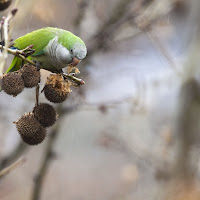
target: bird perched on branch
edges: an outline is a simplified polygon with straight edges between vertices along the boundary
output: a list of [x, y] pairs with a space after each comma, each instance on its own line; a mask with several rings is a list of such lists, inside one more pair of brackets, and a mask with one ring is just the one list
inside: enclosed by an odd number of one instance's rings
[[[81, 60], [85, 58], [87, 53], [87, 49], [85, 43], [78, 37], [72, 33], [68, 31], [61, 29], [49, 27], [47, 27], [31, 32], [15, 40], [11, 48], [20, 50], [24, 49], [32, 44], [32, 48], [36, 51], [30, 55], [26, 58], [35, 61], [39, 64], [40, 68], [45, 69], [49, 71], [57, 73], [61, 73], [63, 68], [67, 66], [67, 65], [76, 66]], [[10, 66], [7, 71], [7, 73], [19, 70], [23, 62], [21, 58], [15, 56]]]

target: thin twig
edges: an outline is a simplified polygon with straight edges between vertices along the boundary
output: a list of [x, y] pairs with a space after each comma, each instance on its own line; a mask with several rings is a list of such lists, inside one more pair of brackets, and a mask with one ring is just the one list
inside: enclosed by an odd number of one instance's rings
[[7, 50], [9, 46], [9, 40], [10, 42], [9, 33], [9, 25], [10, 21], [15, 15], [17, 11], [16, 7], [15, 9], [11, 10], [11, 11], [8, 15], [4, 21], [3, 29], [4, 31], [4, 38], [5, 44], [3, 54], [1, 55], [0, 70], [0, 75], [3, 74], [5, 63], [6, 60], [8, 55], [8, 51]]
[[4, 169], [0, 171], [0, 178], [6, 175], [16, 168], [17, 167], [21, 165], [25, 162], [25, 158], [23, 157], [21, 158], [20, 158], [15, 162], [9, 166]]
[[[28, 63], [35, 66], [36, 65], [33, 61], [28, 59], [24, 56], [23, 57], [22, 52], [23, 52], [28, 49], [26, 47], [24, 50], [20, 50], [7, 48], [7, 52], [22, 59], [23, 60]], [[4, 46], [0, 45], [0, 49], [4, 49], [5, 51], [6, 47]]]
[[170, 66], [174, 70], [177, 75], [180, 75], [180, 72], [178, 71], [176, 63], [170, 53], [161, 41], [157, 36], [155, 33], [152, 33], [148, 31], [146, 32], [145, 32], [147, 36], [155, 47], [157, 48], [166, 59]]
[[[39, 200], [40, 198], [41, 193], [43, 184], [43, 181], [46, 175], [50, 161], [51, 161], [53, 153], [52, 150], [56, 141], [56, 139], [60, 131], [59, 130], [61, 126], [60, 125], [60, 120], [58, 120], [56, 124], [53, 128], [50, 134], [49, 135], [48, 141], [44, 154], [43, 160], [41, 161], [41, 165], [39, 171], [38, 169], [38, 173], [36, 176], [34, 185], [32, 193], [31, 200]], [[59, 116], [62, 116], [62, 104], [60, 104], [57, 108], [57, 109]]]
[[[100, 50], [108, 45], [108, 42], [112, 39], [114, 34], [116, 34], [116, 25], [121, 18], [126, 14], [129, 7], [130, 3], [132, 3], [132, 0], [122, 0], [118, 2], [112, 13], [113, 13], [105, 23], [100, 28], [94, 36], [90, 41], [91, 41], [88, 46], [88, 50], [87, 61], [96, 51]], [[118, 30], [120, 28], [118, 27], [117, 27]]]
[[77, 84], [75, 85], [78, 86], [86, 84], [85, 83], [83, 80], [78, 78], [74, 76], [74, 73], [69, 73], [71, 74], [62, 74], [62, 76], [66, 79], [67, 79], [73, 83]]
[[87, 13], [88, 4], [89, 6], [89, 1], [87, 0], [81, 0], [79, 3], [78, 8], [79, 6], [78, 15], [77, 14], [76, 18], [74, 22], [74, 26], [76, 27], [76, 34], [79, 35], [80, 33], [80, 26], [84, 18], [86, 11]]
[[39, 83], [36, 88], [36, 99], [35, 106], [38, 106], [39, 104], [39, 90], [40, 88]]
[[25, 150], [27, 150], [28, 145], [27, 145], [22, 141], [20, 140], [19, 144], [14, 149], [9, 155], [3, 158], [0, 162], [0, 170], [7, 166], [8, 165], [9, 165], [15, 160], [20, 157]]

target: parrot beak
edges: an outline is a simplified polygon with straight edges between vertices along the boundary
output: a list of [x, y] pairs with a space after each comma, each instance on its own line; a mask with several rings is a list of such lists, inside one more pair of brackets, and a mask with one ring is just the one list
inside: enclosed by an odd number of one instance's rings
[[74, 57], [73, 58], [71, 65], [73, 66], [77, 66], [79, 64], [80, 60], [78, 58]]

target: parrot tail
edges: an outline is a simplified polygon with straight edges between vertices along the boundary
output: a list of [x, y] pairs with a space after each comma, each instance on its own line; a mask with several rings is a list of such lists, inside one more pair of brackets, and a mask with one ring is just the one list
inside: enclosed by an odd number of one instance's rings
[[21, 65], [22, 65], [22, 59], [16, 56], [13, 58], [13, 60], [10, 66], [6, 72], [6, 73], [11, 72], [13, 72], [19, 70]]

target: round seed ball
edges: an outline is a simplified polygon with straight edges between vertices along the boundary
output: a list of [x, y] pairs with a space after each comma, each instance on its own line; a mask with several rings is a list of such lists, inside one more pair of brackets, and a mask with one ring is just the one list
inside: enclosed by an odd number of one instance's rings
[[43, 90], [44, 92], [45, 97], [51, 102], [56, 103], [60, 103], [64, 101], [69, 96], [70, 90], [70, 84], [66, 81], [62, 79], [64, 78], [60, 75], [56, 74], [53, 74], [48, 77], [45, 85]]
[[49, 104], [45, 103], [40, 103], [39, 105], [34, 107], [33, 112], [34, 116], [43, 127], [49, 127], [53, 125], [56, 121], [57, 117], [57, 114], [54, 108], [54, 107]]
[[10, 72], [8, 73], [4, 75], [3, 74], [2, 83], [2, 88], [6, 93], [15, 97], [16, 96], [23, 91], [24, 87], [24, 82], [20, 73], [18, 72]]
[[24, 142], [30, 145], [36, 145], [42, 142], [45, 138], [46, 134], [46, 130], [37, 120], [32, 113], [27, 113], [29, 114], [24, 114], [18, 121], [14, 122], [16, 125], [18, 131], [20, 135]]
[[44, 88], [44, 92], [46, 99], [50, 101], [51, 102], [56, 103], [60, 103], [66, 100], [66, 99], [69, 95], [69, 93], [63, 92], [56, 88], [51, 85], [46, 84]]
[[0, 0], [0, 11], [2, 11], [8, 8], [12, 1], [13, 0]]
[[40, 81], [40, 71], [38, 71], [37, 67], [31, 65], [25, 64], [21, 70], [22, 74], [22, 77], [24, 81], [24, 86], [28, 88], [31, 88], [37, 86], [37, 85]]

